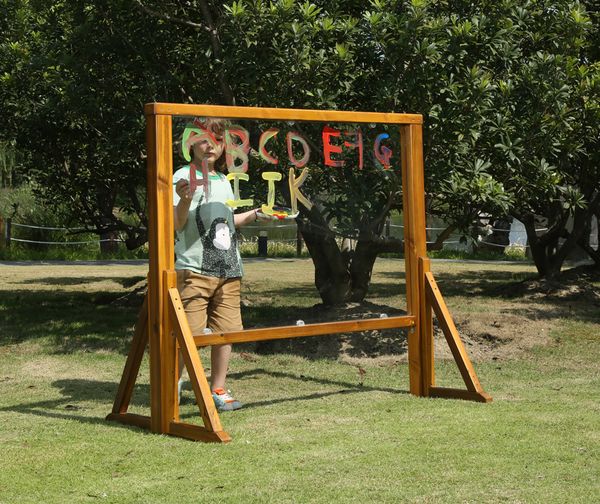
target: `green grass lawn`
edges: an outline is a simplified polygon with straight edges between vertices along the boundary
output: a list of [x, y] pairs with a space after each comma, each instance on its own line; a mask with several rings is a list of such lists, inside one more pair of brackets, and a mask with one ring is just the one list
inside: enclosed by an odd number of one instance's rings
[[[246, 408], [220, 417], [234, 441], [226, 445], [202, 444], [106, 422], [120, 377], [138, 308], [114, 301], [146, 275], [145, 266], [74, 266], [70, 265], [0, 266], [0, 503], [53, 502], [177, 503], [262, 502], [490, 502], [597, 502], [600, 494], [600, 312], [595, 298], [517, 298], [500, 295], [502, 285], [529, 277], [534, 272], [530, 265], [434, 263], [433, 267], [449, 307], [468, 332], [479, 379], [495, 400], [490, 404], [413, 397], [408, 394], [408, 370], [405, 355], [362, 357], [303, 355], [301, 346], [284, 353], [258, 353], [242, 346], [233, 356], [228, 382]], [[308, 312], [318, 300], [313, 286], [310, 260], [248, 261], [244, 287], [246, 325], [268, 324]], [[374, 273], [372, 302], [377, 309], [403, 308], [402, 261], [380, 260]], [[144, 360], [130, 411], [149, 414], [148, 360]], [[439, 359], [435, 368], [440, 385], [459, 385], [453, 361]], [[201, 423], [189, 389], [181, 409], [182, 420]], [[477, 346], [477, 334], [498, 337], [491, 346]], [[493, 319], [493, 328], [508, 320], [499, 334], [479, 328]], [[465, 321], [479, 321], [477, 331]], [[361, 379], [358, 364], [367, 372]], [[203, 349], [203, 363], [210, 362]], [[501, 353], [510, 344], [513, 351]], [[542, 329], [550, 333], [540, 339]]]

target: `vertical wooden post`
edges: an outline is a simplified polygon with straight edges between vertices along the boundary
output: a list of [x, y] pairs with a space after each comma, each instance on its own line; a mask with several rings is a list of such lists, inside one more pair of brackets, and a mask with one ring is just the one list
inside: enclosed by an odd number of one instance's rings
[[163, 426], [168, 429], [171, 421], [179, 421], [179, 408], [177, 387], [178, 381], [178, 360], [176, 339], [174, 331], [172, 317], [170, 311], [170, 302], [169, 289], [173, 288], [177, 289], [177, 278], [175, 270], [167, 270], [163, 272], [163, 303], [164, 339], [162, 347], [163, 374], [162, 379], [163, 386], [162, 390]]
[[400, 129], [401, 137], [402, 174], [404, 226], [404, 247], [407, 308], [408, 314], [415, 317], [415, 327], [413, 331], [409, 331], [408, 340], [408, 349], [410, 393], [420, 396], [424, 395], [423, 386], [423, 368], [421, 316], [421, 307], [424, 302], [424, 294], [421, 288], [422, 283], [419, 278], [419, 257], [426, 257], [426, 241], [422, 133], [422, 125], [418, 124], [402, 125]]
[[430, 272], [430, 259], [425, 257], [419, 257], [419, 284], [421, 299], [420, 313], [421, 327], [421, 340], [423, 387], [423, 395], [429, 396], [429, 388], [435, 385], [434, 350], [433, 327], [433, 316], [431, 303], [426, 294], [426, 279], [425, 274]]
[[174, 241], [172, 183], [172, 123], [170, 115], [147, 114], [147, 182], [149, 258], [148, 293], [148, 318], [150, 357], [150, 374], [151, 428], [153, 432], [167, 433], [170, 420], [177, 414], [172, 409], [172, 403], [167, 399], [170, 395], [165, 378], [171, 370], [171, 361], [160, 357], [169, 352], [167, 347], [172, 336], [168, 333], [167, 300], [165, 296], [164, 271], [174, 269]]

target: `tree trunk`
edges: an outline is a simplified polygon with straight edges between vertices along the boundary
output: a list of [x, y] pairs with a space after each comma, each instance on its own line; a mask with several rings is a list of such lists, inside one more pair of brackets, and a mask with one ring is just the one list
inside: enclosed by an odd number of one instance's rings
[[355, 302], [360, 302], [364, 300], [368, 292], [374, 264], [377, 257], [377, 250], [373, 241], [358, 241], [352, 259], [350, 267], [351, 283], [351, 290], [349, 300]]
[[[551, 225], [545, 234], [538, 236], [535, 230], [535, 217], [531, 214], [519, 217], [525, 226], [532, 256], [540, 277], [551, 279], [556, 278], [559, 274], [563, 264], [568, 255], [582, 240], [589, 221], [600, 203], [600, 196], [596, 195], [591, 201], [587, 208], [577, 208], [573, 214], [573, 224], [571, 233], [567, 231], [567, 219], [563, 214]], [[561, 243], [561, 238], [565, 240]]]
[[141, 228], [131, 228], [128, 233], [125, 242], [126, 248], [129, 250], [134, 250], [143, 245], [148, 241], [147, 230], [148, 229], [140, 227]]
[[314, 265], [315, 269], [315, 285], [324, 304], [329, 305], [338, 305], [346, 302], [351, 291], [351, 281], [347, 263], [335, 239], [335, 235], [329, 230], [329, 225], [314, 206], [308, 214], [310, 221], [306, 222], [302, 219], [298, 219], [298, 225]]
[[315, 268], [315, 284], [322, 300], [325, 305], [338, 305], [350, 302], [361, 302], [367, 297], [373, 268], [378, 254], [385, 252], [401, 253], [403, 249], [403, 244], [401, 240], [391, 237], [380, 236], [376, 233], [371, 235], [367, 232], [358, 240], [345, 238], [342, 242], [342, 248], [339, 247], [334, 234], [329, 228], [328, 224], [318, 209], [314, 208], [306, 215], [309, 219], [298, 219], [298, 226], [311, 257]]
[[97, 194], [98, 208], [102, 214], [99, 217], [100, 225], [100, 250], [102, 254], [108, 254], [118, 252], [117, 234], [114, 229], [110, 229], [112, 225], [117, 219], [114, 212], [114, 204], [118, 190], [116, 187], [107, 187], [100, 185], [97, 188]]
[[596, 267], [600, 267], [600, 246], [599, 244], [595, 250], [591, 245], [592, 223], [593, 218], [596, 217], [597, 221], [595, 232], [596, 236], [596, 243], [600, 244], [600, 217], [599, 212], [596, 212], [590, 216], [586, 224], [586, 228], [583, 233], [578, 243], [578, 244], [588, 255], [595, 263]]
[[479, 250], [489, 250], [495, 252], [504, 252], [505, 248], [510, 245], [509, 237], [512, 219], [508, 218], [501, 218], [503, 219], [490, 220], [492, 227], [491, 234], [485, 237], [482, 242], [479, 243]]
[[545, 278], [554, 278], [559, 274], [562, 265], [553, 260], [554, 256], [554, 247], [550, 245], [546, 246], [536, 239], [531, 239], [529, 229], [527, 233], [533, 260], [540, 277]]
[[113, 232], [109, 232], [100, 234], [100, 250], [101, 254], [106, 254], [117, 253], [118, 249], [117, 233]]

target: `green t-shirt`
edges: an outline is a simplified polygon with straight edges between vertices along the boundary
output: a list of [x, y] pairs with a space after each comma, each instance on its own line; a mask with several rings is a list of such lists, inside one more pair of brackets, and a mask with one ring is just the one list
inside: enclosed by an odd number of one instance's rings
[[[183, 229], [177, 232], [175, 247], [176, 259], [175, 266], [177, 270], [187, 269], [206, 276], [229, 278], [241, 277], [243, 273], [241, 259], [235, 234], [234, 217], [233, 210], [224, 202], [235, 199], [230, 184], [223, 174], [209, 175], [209, 194], [206, 198], [203, 186], [197, 186], [192, 199], [187, 220]], [[188, 164], [176, 171], [173, 177], [173, 205], [177, 205], [180, 199], [176, 192], [175, 187], [178, 180], [185, 179], [189, 181], [190, 168]], [[200, 182], [202, 178], [202, 173], [197, 170], [196, 177]]]

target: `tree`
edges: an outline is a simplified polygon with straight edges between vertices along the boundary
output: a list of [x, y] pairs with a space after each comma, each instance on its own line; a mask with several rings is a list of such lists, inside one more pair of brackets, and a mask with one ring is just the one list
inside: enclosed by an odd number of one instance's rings
[[[28, 175], [40, 184], [42, 197], [56, 206], [68, 207], [73, 219], [100, 233], [119, 231], [125, 234], [127, 246], [132, 249], [146, 242], [147, 221], [145, 203], [145, 151], [143, 103], [155, 100], [190, 101], [186, 82], [202, 87], [187, 72], [181, 73], [177, 68], [194, 50], [179, 50], [178, 44], [170, 45], [174, 38], [171, 26], [152, 17], [140, 18], [139, 11], [132, 10], [130, 3], [118, 0], [92, 1], [76, 0], [66, 2], [6, 1], [7, 23], [11, 28], [2, 44], [3, 77], [0, 92], [10, 120], [2, 126], [0, 137], [16, 139], [18, 148], [26, 155]], [[204, 95], [196, 94], [196, 100], [209, 99]]]
[[[410, 103], [415, 91], [422, 110], [426, 110], [427, 134], [426, 165], [429, 170], [428, 192], [431, 197], [430, 212], [446, 216], [452, 226], [465, 229], [484, 208], [488, 197], [500, 204], [494, 213], [505, 211], [525, 222], [534, 259], [540, 275], [552, 277], [558, 273], [565, 258], [578, 241], [581, 245], [592, 214], [597, 213], [600, 178], [597, 155], [600, 132], [597, 118], [598, 102], [598, 9], [591, 1], [593, 23], [579, 2], [453, 2], [451, 7], [445, 2], [413, 2], [407, 11], [419, 12], [414, 36], [405, 37], [411, 24], [397, 9], [408, 4], [401, 2], [373, 2], [379, 9], [370, 14], [384, 63], [399, 71], [388, 75], [414, 81], [413, 85], [395, 87], [384, 79], [377, 80], [381, 94], [402, 103]], [[420, 40], [420, 59], [405, 58], [412, 40]], [[549, 224], [546, 231], [536, 231], [534, 221], [543, 216]], [[437, 76], [437, 83], [427, 80], [430, 75]], [[589, 255], [598, 255], [587, 246]]]
[[[598, 212], [598, 13], [593, 1], [586, 2], [590, 17], [579, 2], [538, 0], [491, 2], [428, 0], [317, 1], [300, 3], [289, 0], [222, 2], [137, 0], [134, 4], [120, 0], [53, 2], [2, 0], [8, 16], [0, 51], [1, 73], [0, 96], [10, 118], [0, 129], [0, 139], [17, 141], [18, 148], [27, 155], [29, 173], [45, 187], [44, 197], [58, 205], [67, 203], [75, 215], [100, 232], [117, 230], [126, 234], [131, 248], [145, 241], [143, 102], [162, 101], [424, 113], [425, 121], [426, 200], [429, 213], [443, 217], [452, 229], [467, 231], [483, 212], [495, 215], [511, 214], [525, 222], [540, 275], [556, 275], [569, 249], [582, 239], [591, 215]], [[382, 236], [385, 215], [401, 208], [400, 183], [391, 172], [359, 173], [349, 167], [327, 174], [336, 180], [324, 195], [325, 174], [314, 174], [306, 188], [316, 205], [298, 222], [315, 263], [317, 288], [326, 303], [360, 300], [366, 295], [372, 267], [379, 252], [401, 250], [402, 242]], [[531, 224], [536, 215], [548, 218], [549, 232], [540, 235]]]
[[[503, 36], [515, 58], [494, 69], [494, 115], [486, 117], [481, 129], [484, 140], [482, 146], [491, 161], [493, 177], [502, 183], [507, 193], [512, 195], [510, 214], [525, 224], [534, 261], [541, 276], [552, 278], [558, 274], [566, 257], [583, 238], [590, 222], [600, 203], [600, 172], [598, 168], [598, 144], [600, 133], [598, 118], [599, 95], [598, 62], [590, 60], [590, 36], [593, 26], [579, 3], [547, 4], [543, 2], [527, 2], [520, 8], [498, 15], [510, 29], [510, 36]], [[541, 217], [546, 222], [545, 229], [535, 229]]]
[[[349, 7], [350, 2], [299, 4], [292, 2], [236, 2], [229, 12], [234, 21], [222, 26], [222, 41], [234, 53], [247, 55], [244, 62], [233, 61], [226, 74], [230, 76], [234, 93], [245, 97], [249, 104], [277, 103], [283, 106], [417, 112], [429, 112], [429, 118], [437, 118], [443, 108], [447, 113], [446, 119], [428, 123], [426, 151], [426, 162], [435, 164], [428, 180], [429, 210], [442, 209], [453, 226], [468, 227], [481, 211], [506, 211], [508, 202], [502, 187], [486, 171], [490, 163], [469, 158], [468, 140], [464, 138], [462, 122], [465, 104], [474, 108], [473, 121], [481, 121], [489, 101], [483, 72], [472, 72], [461, 62], [459, 75], [450, 84], [454, 89], [437, 89], [445, 64], [449, 19], [437, 19], [433, 13], [407, 2], [374, 2], [358, 11]], [[298, 223], [315, 265], [315, 282], [325, 303], [363, 300], [366, 294], [374, 261], [381, 252], [402, 251], [402, 242], [383, 236], [385, 219], [391, 210], [402, 210], [400, 183], [397, 176], [358, 178], [356, 170], [337, 174], [344, 184], [329, 184], [329, 194], [321, 198], [318, 190], [325, 182], [318, 176], [311, 196], [319, 203]], [[334, 192], [337, 187], [352, 188], [344, 195]], [[435, 140], [444, 135], [445, 142], [439, 147]], [[457, 142], [448, 141], [448, 137], [458, 138], [455, 133], [462, 133]], [[458, 161], [454, 167], [447, 162], [453, 156]], [[290, 75], [301, 75], [302, 79], [289, 79]], [[473, 122], [470, 132], [478, 126]]]

